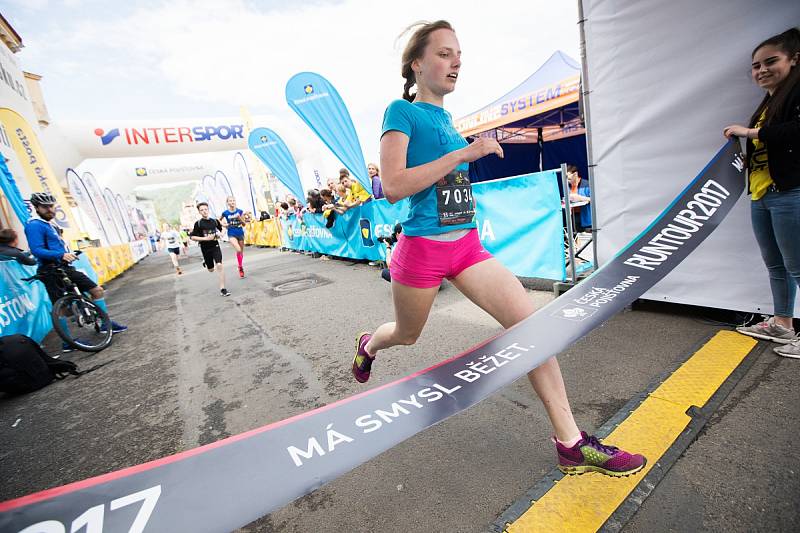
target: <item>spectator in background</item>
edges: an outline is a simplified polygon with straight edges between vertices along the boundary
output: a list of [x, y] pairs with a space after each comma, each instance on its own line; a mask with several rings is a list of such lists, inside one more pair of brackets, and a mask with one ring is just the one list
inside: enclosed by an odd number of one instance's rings
[[[589, 202], [590, 198], [579, 193], [579, 189], [582, 179], [579, 174], [579, 170], [577, 166], [571, 164], [567, 166], [567, 176], [570, 189], [569, 194], [570, 203]], [[580, 210], [580, 206], [572, 208], [574, 213]]]
[[355, 205], [355, 202], [352, 202], [351, 195], [350, 191], [344, 183], [340, 183], [336, 189], [338, 197], [339, 198], [335, 204], [334, 211], [339, 214], [342, 214]]
[[381, 181], [379, 174], [379, 170], [378, 166], [373, 163], [369, 163], [367, 167], [368, 173], [371, 179], [372, 191], [374, 199], [379, 199], [384, 198]]
[[17, 232], [10, 228], [0, 229], [0, 261], [14, 260], [23, 265], [30, 266], [35, 266], [37, 262], [36, 258], [30, 253], [18, 248], [19, 241]]
[[322, 198], [319, 190], [315, 189], [310, 189], [307, 194], [307, 208], [309, 212], [318, 214], [322, 214], [324, 210], [324, 202]]
[[333, 196], [334, 203], [338, 200], [337, 191], [336, 191], [338, 184], [335, 179], [329, 179], [327, 182], [327, 188], [331, 193]]
[[335, 201], [333, 192], [328, 189], [322, 189], [320, 192], [320, 196], [323, 203], [322, 212], [323, 216], [326, 220], [326, 228], [330, 229], [334, 225], [336, 213], [334, 210], [335, 206]]
[[299, 216], [300, 212], [300, 208], [298, 203], [296, 199], [294, 197], [290, 197], [288, 201], [289, 209], [289, 214], [293, 214], [297, 216]]
[[583, 218], [582, 214], [587, 205], [591, 200], [588, 195], [588, 187], [581, 187], [582, 179], [579, 173], [579, 169], [576, 165], [570, 164], [567, 167], [567, 176], [569, 188], [569, 197], [574, 224], [573, 231], [578, 232], [583, 231]]
[[355, 206], [355, 203], [362, 204], [370, 200], [371, 196], [363, 187], [362, 185], [355, 180], [351, 179], [349, 172], [345, 167], [340, 170], [340, 183], [346, 187], [351, 197], [347, 200]]
[[322, 201], [323, 205], [323, 209], [331, 209], [335, 203], [334, 195], [331, 189], [324, 188], [320, 190], [320, 197]]

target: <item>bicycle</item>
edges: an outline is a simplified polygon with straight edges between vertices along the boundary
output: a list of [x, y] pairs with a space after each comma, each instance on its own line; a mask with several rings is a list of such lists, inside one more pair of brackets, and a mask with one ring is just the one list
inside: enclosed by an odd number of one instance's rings
[[[22, 278], [27, 282], [39, 281], [43, 283], [46, 278], [55, 278], [63, 294], [52, 305], [51, 316], [54, 329], [64, 342], [76, 349], [88, 352], [99, 352], [111, 344], [113, 332], [111, 326], [111, 321], [107, 313], [81, 292], [78, 288], [70, 279], [62, 266], [54, 266], [29, 278]], [[70, 326], [75, 330], [70, 332]]]

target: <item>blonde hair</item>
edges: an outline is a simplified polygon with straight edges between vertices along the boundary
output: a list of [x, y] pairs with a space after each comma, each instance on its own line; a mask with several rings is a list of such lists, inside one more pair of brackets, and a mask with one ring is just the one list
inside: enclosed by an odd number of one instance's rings
[[373, 163], [369, 163], [368, 166], [369, 167], [371, 166], [375, 168], [378, 175], [380, 174], [380, 170], [378, 166], [379, 165], [377, 165]]
[[409, 102], [413, 102], [416, 92], [412, 95], [409, 90], [416, 84], [416, 79], [415, 74], [411, 66], [414, 61], [422, 57], [428, 44], [430, 35], [435, 31], [441, 29], [446, 29], [455, 31], [448, 21], [443, 20], [439, 20], [434, 22], [428, 22], [422, 21], [412, 24], [404, 30], [400, 37], [415, 28], [417, 28], [412, 35], [407, 44], [402, 54], [401, 75], [406, 81], [404, 85], [403, 98]]

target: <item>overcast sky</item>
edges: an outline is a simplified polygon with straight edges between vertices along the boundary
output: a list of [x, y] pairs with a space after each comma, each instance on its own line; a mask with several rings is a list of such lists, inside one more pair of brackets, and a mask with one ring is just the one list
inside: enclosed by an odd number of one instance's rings
[[270, 123], [260, 125], [272, 128], [304, 152], [324, 149], [320, 143], [301, 140], [313, 134], [285, 103], [285, 82], [297, 72], [308, 70], [322, 74], [336, 86], [352, 114], [367, 160], [376, 160], [381, 120], [386, 104], [401, 95], [400, 57], [404, 40], [396, 40], [405, 27], [418, 20], [448, 19], [456, 29], [463, 53], [463, 64], [456, 91], [445, 99], [445, 107], [457, 118], [486, 105], [520, 83], [558, 49], [579, 60], [579, 39], [576, 1], [454, 1], [406, 0], [393, 2], [358, 0], [335, 1], [311, 0], [293, 3], [283, 1], [203, 0], [186, 1], [4, 0], [3, 14], [22, 37], [25, 47], [17, 56], [24, 69], [41, 75], [45, 98], [53, 121], [95, 119], [131, 119], [236, 116], [243, 104], [255, 115], [266, 115]]

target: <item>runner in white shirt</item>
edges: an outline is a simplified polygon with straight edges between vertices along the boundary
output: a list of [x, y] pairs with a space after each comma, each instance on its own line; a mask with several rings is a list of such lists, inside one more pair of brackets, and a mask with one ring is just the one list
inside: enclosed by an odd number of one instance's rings
[[162, 231], [160, 241], [162, 249], [166, 249], [169, 255], [178, 275], [182, 274], [178, 259], [180, 253], [181, 243], [180, 233], [173, 227], [167, 224], [165, 224]]

